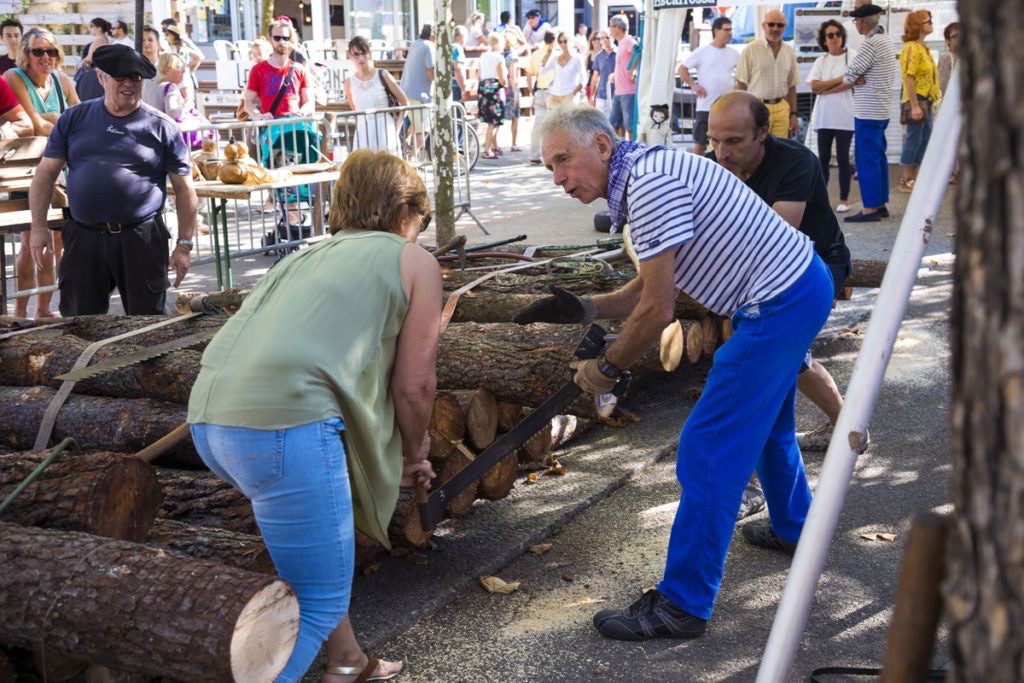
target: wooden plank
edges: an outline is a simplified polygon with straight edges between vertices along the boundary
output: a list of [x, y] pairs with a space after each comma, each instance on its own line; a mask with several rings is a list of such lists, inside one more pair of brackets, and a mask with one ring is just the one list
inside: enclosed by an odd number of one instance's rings
[[[0, 228], [7, 232], [12, 232], [11, 228], [15, 226], [25, 226], [25, 229], [31, 225], [31, 212], [27, 209], [8, 213], [6, 212], [0, 212]], [[58, 209], [50, 209], [47, 214], [47, 221], [50, 226], [63, 222], [63, 213]]]
[[0, 164], [5, 165], [20, 162], [36, 162], [42, 158], [48, 138], [44, 136], [33, 136], [0, 140]]

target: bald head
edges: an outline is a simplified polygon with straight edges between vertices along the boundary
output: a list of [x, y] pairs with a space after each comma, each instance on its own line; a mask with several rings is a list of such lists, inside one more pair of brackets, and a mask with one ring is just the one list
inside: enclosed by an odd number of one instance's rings
[[712, 119], [723, 120], [727, 119], [738, 127], [743, 125], [753, 131], [768, 127], [769, 113], [768, 109], [760, 99], [746, 91], [730, 91], [717, 99], [712, 106], [709, 113], [709, 126]]
[[766, 40], [770, 43], [777, 44], [781, 42], [786, 25], [786, 18], [783, 12], [777, 9], [771, 9], [766, 14], [762, 26]]

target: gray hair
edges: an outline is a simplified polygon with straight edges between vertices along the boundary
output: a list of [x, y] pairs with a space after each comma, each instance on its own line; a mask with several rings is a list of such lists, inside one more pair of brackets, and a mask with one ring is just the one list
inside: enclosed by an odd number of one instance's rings
[[861, 20], [864, 26], [869, 30], [879, 25], [881, 15], [876, 14], [866, 17], [862, 17]]
[[627, 16], [620, 14], [609, 19], [609, 27], [615, 27], [619, 28], [625, 32], [628, 32], [629, 28], [629, 21]]
[[606, 134], [611, 140], [614, 146], [618, 144], [619, 139], [605, 114], [592, 106], [567, 103], [549, 110], [546, 116], [539, 125], [538, 132], [542, 138], [553, 132], [558, 131], [566, 133], [579, 145], [589, 147], [593, 142], [594, 137], [599, 134]]
[[453, 30], [453, 37], [466, 36], [468, 32], [467, 28], [463, 25], [456, 25]]

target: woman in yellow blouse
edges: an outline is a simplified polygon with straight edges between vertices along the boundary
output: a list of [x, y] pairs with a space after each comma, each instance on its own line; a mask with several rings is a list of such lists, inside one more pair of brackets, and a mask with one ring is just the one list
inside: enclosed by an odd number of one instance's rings
[[924, 41], [933, 30], [931, 13], [926, 10], [918, 10], [909, 13], [906, 18], [903, 36], [904, 46], [899, 58], [903, 89], [901, 109], [901, 120], [906, 125], [901, 157], [902, 173], [900, 192], [911, 192], [932, 130], [932, 110], [940, 96], [937, 65]]

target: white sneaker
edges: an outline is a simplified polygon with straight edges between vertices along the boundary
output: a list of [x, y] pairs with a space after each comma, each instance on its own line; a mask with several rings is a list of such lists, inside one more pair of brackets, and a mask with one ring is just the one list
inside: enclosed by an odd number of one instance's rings
[[845, 203], [840, 203], [835, 210], [838, 213], [844, 213], [849, 211], [849, 205]]

